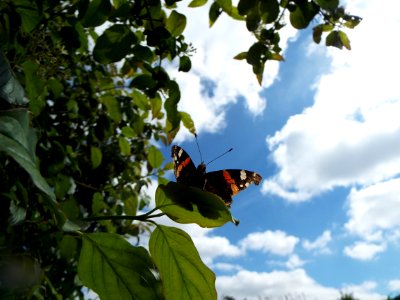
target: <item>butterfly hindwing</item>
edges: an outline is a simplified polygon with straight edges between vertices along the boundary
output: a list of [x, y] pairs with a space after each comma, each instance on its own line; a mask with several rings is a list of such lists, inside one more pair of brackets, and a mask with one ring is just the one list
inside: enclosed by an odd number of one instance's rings
[[196, 173], [196, 168], [193, 162], [187, 152], [178, 146], [173, 146], [171, 150], [171, 155], [173, 159], [174, 165], [174, 174], [176, 178], [177, 182], [188, 185], [192, 185], [195, 181]]
[[252, 183], [258, 185], [261, 181], [262, 177], [258, 173], [250, 171], [237, 169], [229, 169], [227, 170], [223, 170], [206, 173], [205, 177], [206, 176], [204, 189], [215, 194], [216, 194], [222, 198], [229, 208], [232, 202], [232, 197], [241, 191], [245, 189]]

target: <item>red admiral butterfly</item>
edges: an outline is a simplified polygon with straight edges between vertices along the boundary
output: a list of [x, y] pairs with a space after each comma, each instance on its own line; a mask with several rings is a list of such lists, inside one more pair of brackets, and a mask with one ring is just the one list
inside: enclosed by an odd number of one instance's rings
[[261, 182], [262, 178], [258, 173], [246, 170], [234, 169], [222, 170], [206, 173], [206, 166], [203, 162], [196, 168], [189, 155], [180, 147], [175, 145], [171, 147], [172, 156], [174, 163], [174, 174], [178, 183], [196, 187], [215, 194], [223, 199], [227, 207], [230, 207], [232, 202], [232, 196], [247, 188], [252, 183], [257, 185]]

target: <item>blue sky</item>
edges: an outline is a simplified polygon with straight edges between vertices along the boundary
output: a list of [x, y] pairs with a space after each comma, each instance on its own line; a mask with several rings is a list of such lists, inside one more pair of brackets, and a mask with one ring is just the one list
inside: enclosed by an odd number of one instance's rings
[[[395, 14], [400, 8], [397, 0], [386, 1], [384, 10], [379, 0], [362, 1], [354, 0], [346, 3], [349, 11], [364, 18], [358, 28], [348, 31], [352, 44], [352, 51], [332, 49], [312, 43], [310, 30], [299, 34], [288, 27], [281, 37], [286, 62], [267, 65], [262, 87], [258, 85], [249, 65], [231, 58], [248, 47], [254, 42], [244, 25], [223, 16], [208, 30], [207, 12], [198, 9], [187, 12], [188, 24], [184, 34], [197, 50], [192, 59], [193, 70], [188, 74], [174, 73], [181, 86], [182, 98], [179, 108], [191, 114], [198, 130], [199, 142], [203, 157], [206, 162], [233, 146], [233, 151], [208, 166], [209, 171], [232, 168], [242, 168], [258, 172], [265, 178], [260, 186], [252, 186], [235, 197], [231, 213], [242, 222], [236, 228], [232, 223], [213, 230], [200, 228], [196, 225], [182, 226], [165, 219], [161, 222], [182, 228], [191, 235], [204, 261], [217, 275], [218, 296], [231, 295], [237, 299], [267, 297], [281, 300], [285, 295], [294, 299], [339, 299], [340, 291], [349, 292], [359, 299], [380, 299], [400, 293], [400, 116], [400, 92], [398, 79], [400, 42], [394, 33], [400, 30], [400, 18]], [[198, 165], [200, 158], [195, 141], [186, 130], [182, 130], [175, 142], [186, 150]], [[164, 148], [163, 153], [169, 158], [171, 149]]]

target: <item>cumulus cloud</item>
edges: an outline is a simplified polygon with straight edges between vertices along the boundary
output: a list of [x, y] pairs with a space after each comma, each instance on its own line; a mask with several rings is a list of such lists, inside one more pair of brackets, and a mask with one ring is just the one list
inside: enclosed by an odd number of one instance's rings
[[350, 257], [358, 260], [367, 261], [373, 259], [378, 254], [386, 250], [386, 245], [384, 244], [379, 244], [362, 241], [359, 241], [354, 243], [354, 244], [350, 246], [346, 246], [344, 249], [344, 254]]
[[[243, 22], [235, 21], [222, 14], [213, 27], [209, 29], [208, 18], [208, 6], [194, 9], [186, 8], [187, 2], [179, 6], [187, 17], [187, 25], [184, 33], [188, 41], [192, 43], [196, 51], [191, 57], [192, 67], [190, 73], [176, 72], [171, 72], [172, 77], [177, 80], [181, 88], [181, 101], [178, 109], [188, 112], [192, 117], [199, 131], [214, 132], [226, 126], [225, 112], [227, 106], [237, 102], [240, 98], [249, 113], [255, 116], [260, 115], [264, 112], [267, 104], [266, 99], [260, 95], [263, 89], [271, 85], [277, 77], [279, 66], [279, 62], [269, 62], [263, 77], [263, 85], [259, 86], [251, 67], [244, 61], [235, 60], [232, 58], [239, 53], [247, 50], [255, 41], [254, 37], [248, 32]], [[297, 32], [288, 26], [283, 29], [281, 36], [281, 45], [285, 49], [288, 40]], [[177, 137], [178, 141], [187, 138], [187, 132], [181, 131]]]
[[393, 279], [388, 282], [388, 289], [393, 292], [396, 291], [400, 291], [400, 279]]
[[239, 243], [242, 249], [245, 250], [261, 251], [267, 253], [284, 256], [291, 254], [299, 240], [297, 237], [288, 235], [284, 232], [279, 230], [273, 231], [268, 230], [263, 232], [254, 232], [249, 234], [243, 239]]
[[[392, 37], [390, 32], [380, 28], [399, 28], [400, 21], [393, 10], [388, 15], [376, 14], [377, 8], [382, 4], [376, 0], [364, 5], [364, 1], [352, 1], [349, 9], [365, 17], [357, 29], [349, 33], [353, 44], [352, 52], [330, 49], [326, 52], [331, 58], [331, 67], [329, 72], [321, 77], [315, 85], [315, 93], [314, 104], [300, 114], [292, 116], [282, 128], [273, 135], [267, 138], [267, 143], [271, 153], [271, 159], [276, 163], [279, 171], [264, 182], [263, 193], [273, 193], [290, 201], [305, 201], [313, 196], [340, 186], [345, 187], [356, 185], [366, 186], [390, 179], [400, 173], [400, 138], [400, 124], [397, 119], [400, 108], [400, 92], [397, 81], [397, 71], [400, 67], [400, 60], [394, 59], [400, 51], [400, 44]], [[385, 40], [385, 55], [376, 58], [376, 49], [370, 46], [372, 36], [379, 36], [381, 40]], [[399, 5], [396, 1], [392, 0], [388, 5]]]
[[311, 251], [314, 251], [318, 253], [330, 253], [330, 251], [328, 247], [328, 245], [332, 240], [331, 233], [329, 230], [325, 230], [322, 234], [321, 236], [317, 237], [314, 241], [310, 241], [306, 239], [304, 240], [302, 244], [304, 249]]

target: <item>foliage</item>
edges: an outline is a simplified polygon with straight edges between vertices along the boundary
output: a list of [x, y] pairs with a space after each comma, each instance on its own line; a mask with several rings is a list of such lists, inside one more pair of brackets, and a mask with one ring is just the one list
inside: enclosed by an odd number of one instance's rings
[[[82, 286], [86, 286], [99, 294], [101, 298], [175, 299], [191, 297], [210, 299], [216, 297], [215, 276], [202, 262], [190, 237], [180, 229], [158, 225], [153, 219], [165, 214], [179, 223], [195, 223], [205, 227], [216, 227], [235, 220], [219, 198], [211, 194], [174, 183], [168, 183], [164, 176], [171, 167], [154, 143], [170, 144], [182, 124], [195, 135], [194, 123], [187, 113], [178, 110], [180, 92], [178, 83], [171, 78], [163, 66], [166, 60], [175, 61], [179, 71], [190, 72], [192, 48], [183, 35], [187, 18], [178, 11], [174, 0], [112, 0], [5, 0], [0, 2], [0, 184], [0, 298], [83, 298]], [[348, 47], [349, 42], [336, 26], [354, 27], [358, 20], [344, 13], [334, 1], [240, 1], [236, 8], [227, 0], [217, 0], [210, 5], [210, 24], [214, 23], [223, 11], [237, 20], [245, 20], [247, 27], [259, 40], [238, 58], [247, 60], [260, 82], [265, 62], [272, 59], [281, 61], [278, 32], [283, 27], [282, 18], [284, 11], [290, 11], [292, 26], [303, 29], [318, 13], [325, 19], [322, 32], [338, 32], [327, 40], [327, 45]], [[145, 191], [151, 182], [150, 176], [158, 179], [159, 185], [155, 197], [157, 207], [146, 213], [138, 214], [148, 205], [150, 197]], [[151, 232], [149, 250], [132, 244], [146, 232]], [[207, 0], [193, 0], [189, 6], [203, 6]], [[321, 35], [314, 28], [314, 38], [317, 42]]]

